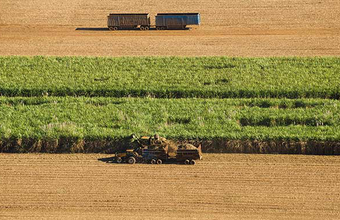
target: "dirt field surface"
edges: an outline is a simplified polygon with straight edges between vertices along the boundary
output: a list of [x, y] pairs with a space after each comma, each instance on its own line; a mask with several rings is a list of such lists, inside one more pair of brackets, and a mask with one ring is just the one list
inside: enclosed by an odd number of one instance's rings
[[[0, 55], [73, 55], [96, 56], [137, 56], [141, 55], [150, 56], [156, 55], [209, 56], [217, 55], [238, 56], [336, 56], [340, 55], [340, 0], [187, 0], [147, 0], [136, 1], [132, 0], [113, 1], [109, 0], [17, 0], [0, 0]], [[111, 32], [106, 29], [106, 15], [118, 12], [150, 12], [153, 24], [156, 12], [201, 12], [201, 25], [188, 31], [123, 31]]]
[[340, 219], [340, 157], [324, 156], [221, 154], [205, 154], [204, 160], [199, 162], [194, 166], [179, 165], [117, 164], [103, 162], [97, 159], [110, 157], [110, 155], [88, 154], [65, 154], [61, 155], [49, 154], [0, 154], [0, 218], [21, 219], [52, 218], [67, 219], [99, 219], [103, 218], [120, 219]]

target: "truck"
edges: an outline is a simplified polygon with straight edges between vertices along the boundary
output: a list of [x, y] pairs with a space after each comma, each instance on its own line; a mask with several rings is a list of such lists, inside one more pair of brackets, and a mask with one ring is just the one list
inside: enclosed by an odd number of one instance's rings
[[201, 146], [197, 147], [190, 144], [183, 144], [178, 146], [173, 142], [157, 136], [153, 137], [147, 137], [143, 136], [135, 141], [139, 144], [132, 148], [128, 146], [124, 151], [115, 153], [115, 161], [118, 163], [127, 163], [131, 164], [138, 163], [148, 163], [152, 164], [173, 163], [181, 163], [189, 165], [195, 165], [196, 160], [201, 160], [202, 158]]

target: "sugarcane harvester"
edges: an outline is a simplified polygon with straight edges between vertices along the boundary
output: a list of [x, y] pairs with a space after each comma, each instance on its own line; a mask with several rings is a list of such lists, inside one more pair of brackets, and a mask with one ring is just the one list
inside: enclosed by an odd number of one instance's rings
[[150, 137], [142, 137], [137, 139], [135, 135], [131, 135], [128, 146], [124, 149], [119, 152], [116, 152], [115, 157], [115, 161], [118, 163], [127, 163], [131, 164], [138, 163], [148, 163], [152, 164], [173, 163], [179, 163], [195, 165], [196, 161], [202, 159], [201, 145], [198, 148], [190, 144], [184, 144], [178, 146], [173, 142], [157, 135]]

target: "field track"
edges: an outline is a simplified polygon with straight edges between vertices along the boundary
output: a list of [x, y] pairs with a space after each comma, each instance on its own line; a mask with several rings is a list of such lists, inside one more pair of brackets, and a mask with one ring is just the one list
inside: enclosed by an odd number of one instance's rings
[[[38, 0], [5, 0], [0, 2], [0, 55], [32, 55], [121, 56], [168, 56], [172, 55], [189, 56], [216, 56], [221, 55], [236, 56], [340, 56], [340, 2], [336, 0], [279, 0], [244, 0], [240, 1], [224, 0], [193, 0], [140, 1], [126, 0], [121, 1], [97, 0], [54, 0], [50, 1]], [[106, 30], [106, 16], [111, 12], [150, 12], [152, 19], [157, 12], [201, 12], [202, 25], [189, 31], [125, 31], [111, 32]]]
[[103, 218], [126, 219], [340, 219], [340, 157], [279, 155], [215, 154], [205, 154], [204, 160], [199, 162], [196, 166], [172, 165], [150, 165], [144, 164], [134, 165], [105, 163], [97, 159], [110, 157], [110, 155], [95, 154], [0, 154], [0, 218], [27, 219], [43, 218], [82, 219], [99, 219]]

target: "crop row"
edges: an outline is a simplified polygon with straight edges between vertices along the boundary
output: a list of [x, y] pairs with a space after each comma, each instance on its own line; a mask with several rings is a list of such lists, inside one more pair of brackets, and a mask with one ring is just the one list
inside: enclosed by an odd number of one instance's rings
[[176, 57], [152, 57], [100, 58], [78, 57], [0, 57], [0, 96], [65, 96], [146, 97], [169, 98], [294, 98], [325, 98], [338, 99], [340, 95], [340, 58], [243, 58], [209, 57], [184, 58]]
[[[303, 99], [295, 100], [279, 99], [175, 99], [127, 98], [51, 97], [40, 97], [24, 98], [18, 97], [10, 98], [0, 97], [0, 133], [1, 139], [29, 138], [42, 139], [68, 137], [81, 139], [85, 138], [89, 139], [122, 138], [134, 133], [138, 135], [150, 135], [157, 133], [168, 138], [181, 139], [200, 139], [223, 138], [238, 140], [319, 140], [336, 141], [340, 140], [340, 101], [333, 100]], [[263, 107], [256, 105], [256, 103], [265, 103], [269, 104]], [[291, 107], [278, 108], [284, 104]]]

